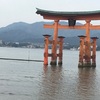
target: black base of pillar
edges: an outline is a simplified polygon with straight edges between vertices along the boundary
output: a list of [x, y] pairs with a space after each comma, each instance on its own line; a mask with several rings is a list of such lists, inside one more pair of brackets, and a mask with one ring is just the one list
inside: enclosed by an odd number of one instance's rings
[[96, 67], [96, 63], [92, 63], [92, 67]]
[[62, 61], [59, 61], [58, 64], [59, 65], [61, 66], [62, 65]]
[[80, 68], [83, 67], [81, 68], [88, 67], [86, 68], [92, 67], [96, 67], [96, 64], [94, 63], [91, 64], [90, 62], [86, 63], [80, 63], [79, 61], [78, 67]]
[[50, 65], [57, 65], [57, 61], [52, 61], [51, 60]]

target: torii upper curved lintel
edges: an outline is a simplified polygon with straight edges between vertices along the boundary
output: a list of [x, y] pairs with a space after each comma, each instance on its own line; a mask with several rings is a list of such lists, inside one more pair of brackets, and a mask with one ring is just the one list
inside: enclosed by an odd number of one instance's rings
[[39, 9], [40, 8], [35, 8], [37, 9], [36, 13], [41, 15], [41, 17], [42, 15], [44, 19], [55, 20], [67, 20], [71, 19], [76, 20], [100, 20], [100, 10], [94, 11], [84, 11], [70, 12], [54, 11]]

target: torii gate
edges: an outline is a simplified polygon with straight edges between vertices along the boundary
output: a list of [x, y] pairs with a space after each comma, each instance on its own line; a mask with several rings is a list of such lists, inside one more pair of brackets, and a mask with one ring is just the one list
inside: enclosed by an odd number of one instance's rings
[[[57, 61], [57, 55], [60, 59], [61, 57], [59, 65], [60, 64], [62, 64], [62, 51], [60, 46], [60, 49], [61, 53], [57, 54], [57, 44], [61, 43], [58, 40], [58, 29], [82, 29], [86, 30], [86, 32], [85, 36], [79, 36], [80, 40], [80, 45], [79, 62], [79, 67], [96, 67], [96, 60], [95, 62], [96, 56], [96, 41], [97, 37], [92, 37], [93, 42], [91, 44], [90, 41], [90, 30], [96, 30], [100, 29], [100, 25], [93, 25], [90, 23], [92, 19], [93, 20], [100, 20], [100, 11], [92, 11], [76, 12], [69, 12], [53, 11], [38, 9], [37, 7], [37, 12], [35, 13], [42, 15], [44, 19], [53, 20], [54, 20], [54, 24], [50, 25], [44, 25], [44, 28], [53, 28], [54, 30], [53, 39], [54, 40], [50, 42], [48, 38], [49, 38], [49, 35], [43, 35], [45, 36], [45, 40], [49, 42], [47, 42], [45, 43], [45, 47], [44, 60], [44, 64], [48, 64], [48, 60], [47, 57], [50, 56], [51, 56], [51, 65], [56, 65]], [[76, 20], [85, 20], [86, 24], [82, 25], [74, 25], [76, 24]], [[61, 20], [68, 20], [69, 25], [60, 25], [59, 22]], [[50, 54], [48, 54], [48, 47], [47, 47], [49, 43], [52, 43], [52, 53]], [[91, 52], [91, 50], [90, 46], [92, 45], [93, 47]], [[62, 36], [62, 40], [63, 42], [63, 38]], [[92, 58], [92, 62], [91, 64], [91, 60]]]

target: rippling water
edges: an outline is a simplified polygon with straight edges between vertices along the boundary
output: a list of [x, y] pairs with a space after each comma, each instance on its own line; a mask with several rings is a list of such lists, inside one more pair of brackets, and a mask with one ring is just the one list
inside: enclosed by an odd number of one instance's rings
[[[0, 100], [100, 100], [100, 74], [100, 63], [99, 61], [100, 57], [100, 53], [98, 50], [97, 55], [97, 67], [95, 68], [78, 68], [78, 51], [72, 51], [64, 50], [63, 66], [62, 67], [56, 66], [52, 66], [52, 68], [49, 64], [47, 67], [42, 65], [44, 64], [41, 62], [32, 62], [18, 61], [14, 61], [0, 60]], [[32, 49], [14, 48], [0, 48], [0, 57], [17, 58], [32, 59], [36, 59], [43, 60], [43, 51], [45, 50], [39, 49]]]

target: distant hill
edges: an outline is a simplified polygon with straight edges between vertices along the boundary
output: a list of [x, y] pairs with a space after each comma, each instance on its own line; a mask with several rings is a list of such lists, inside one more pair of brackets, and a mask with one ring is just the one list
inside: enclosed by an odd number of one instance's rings
[[[4, 40], [2, 41], [11, 42], [32, 42], [37, 43], [37, 42], [39, 43], [44, 42], [44, 38], [43, 36], [44, 34], [48, 34], [53, 35], [53, 29], [45, 29], [43, 28], [43, 24], [51, 24], [54, 22], [38, 22], [31, 24], [26, 23], [22, 22], [16, 22], [18, 23], [14, 23], [9, 25], [5, 27], [0, 28], [0, 39]], [[60, 35], [61, 37], [61, 35], [66, 37], [65, 40], [65, 42], [67, 42], [73, 45], [75, 45], [79, 44], [79, 38], [76, 36], [81, 35], [85, 35], [85, 30], [66, 30], [60, 29], [58, 35]], [[95, 31], [91, 31], [91, 36], [96, 36], [100, 38], [100, 30], [93, 30]], [[61, 22], [61, 24], [68, 25], [68, 23], [66, 22]], [[98, 45], [100, 45], [100, 40], [98, 40]], [[82, 23], [78, 23], [76, 24], [80, 24]]]

